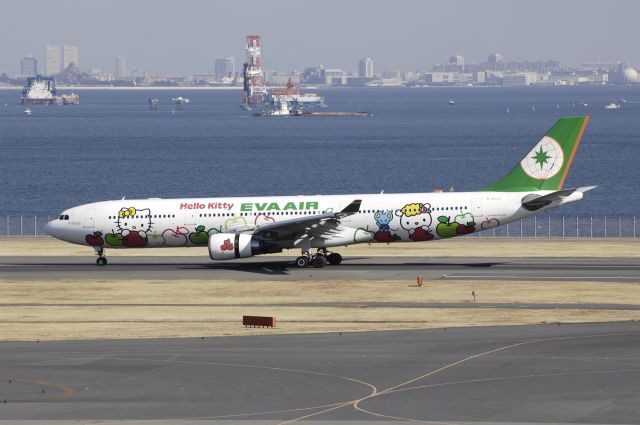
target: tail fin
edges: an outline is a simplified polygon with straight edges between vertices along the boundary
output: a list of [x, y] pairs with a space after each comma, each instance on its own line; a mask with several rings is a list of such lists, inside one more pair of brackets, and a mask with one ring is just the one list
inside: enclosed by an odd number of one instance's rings
[[590, 116], [572, 116], [560, 118], [531, 151], [504, 177], [491, 185], [487, 186], [482, 190], [489, 191], [514, 192], [536, 190], [561, 190], [583, 133]]

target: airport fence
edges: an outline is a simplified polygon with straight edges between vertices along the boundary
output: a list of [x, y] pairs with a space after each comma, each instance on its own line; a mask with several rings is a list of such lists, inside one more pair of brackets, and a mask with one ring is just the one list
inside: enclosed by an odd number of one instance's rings
[[[638, 238], [638, 233], [636, 217], [579, 217], [555, 216], [539, 217], [532, 217], [505, 225], [470, 234], [468, 237], [479, 237], [516, 238], [520, 237], [555, 238]], [[47, 235], [43, 228], [51, 217], [21, 215], [17, 216], [6, 215], [0, 226], [0, 236], [7, 237], [42, 237]]]

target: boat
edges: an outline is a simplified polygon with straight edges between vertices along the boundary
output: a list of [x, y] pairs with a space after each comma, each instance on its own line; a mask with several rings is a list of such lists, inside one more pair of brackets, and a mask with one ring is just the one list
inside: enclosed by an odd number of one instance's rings
[[604, 106], [604, 109], [612, 110], [615, 109], [620, 109], [621, 107], [620, 105], [613, 102], [610, 103]]
[[155, 98], [149, 98], [149, 100], [148, 101], [150, 106], [150, 110], [154, 111], [157, 110], [159, 102], [159, 99]]
[[448, 103], [450, 105], [455, 105], [455, 103], [454, 99], [450, 99]]
[[60, 96], [56, 96], [55, 99], [55, 103], [58, 105], [77, 105], [80, 103], [80, 99], [78, 94], [72, 93], [70, 94], [64, 94]]
[[44, 77], [40, 75], [35, 75], [37, 76], [27, 78], [26, 84], [22, 91], [21, 104], [42, 104], [49, 105], [54, 103], [56, 94], [55, 81], [52, 77]]
[[24, 115], [27, 116], [31, 116], [32, 114], [32, 110], [30, 108], [26, 108], [23, 112]]
[[178, 105], [183, 104], [187, 104], [191, 101], [188, 98], [180, 96], [172, 98], [172, 101], [176, 102]]
[[273, 102], [268, 107], [263, 110], [265, 111], [255, 113], [254, 115], [259, 116], [283, 116], [300, 115], [293, 110], [289, 108], [289, 104], [285, 101], [278, 100]]
[[296, 87], [290, 77], [285, 88], [274, 88], [270, 90], [271, 102], [284, 101], [294, 109], [303, 108], [308, 108], [327, 107], [324, 101], [324, 97], [314, 93], [304, 93], [300, 88]]

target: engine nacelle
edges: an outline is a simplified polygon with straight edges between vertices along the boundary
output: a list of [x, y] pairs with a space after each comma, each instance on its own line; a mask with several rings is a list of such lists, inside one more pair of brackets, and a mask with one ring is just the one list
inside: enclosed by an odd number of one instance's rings
[[209, 235], [208, 247], [210, 256], [212, 260], [226, 260], [250, 257], [256, 255], [268, 253], [281, 252], [282, 249], [267, 244], [263, 241], [249, 234], [220, 233]]

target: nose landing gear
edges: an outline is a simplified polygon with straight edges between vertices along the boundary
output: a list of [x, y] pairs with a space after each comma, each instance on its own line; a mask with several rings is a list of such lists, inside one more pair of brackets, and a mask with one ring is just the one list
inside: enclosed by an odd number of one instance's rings
[[96, 264], [99, 266], [105, 266], [107, 263], [107, 259], [104, 255], [104, 249], [101, 247], [94, 247], [96, 252], [96, 254], [98, 257], [96, 260]]

